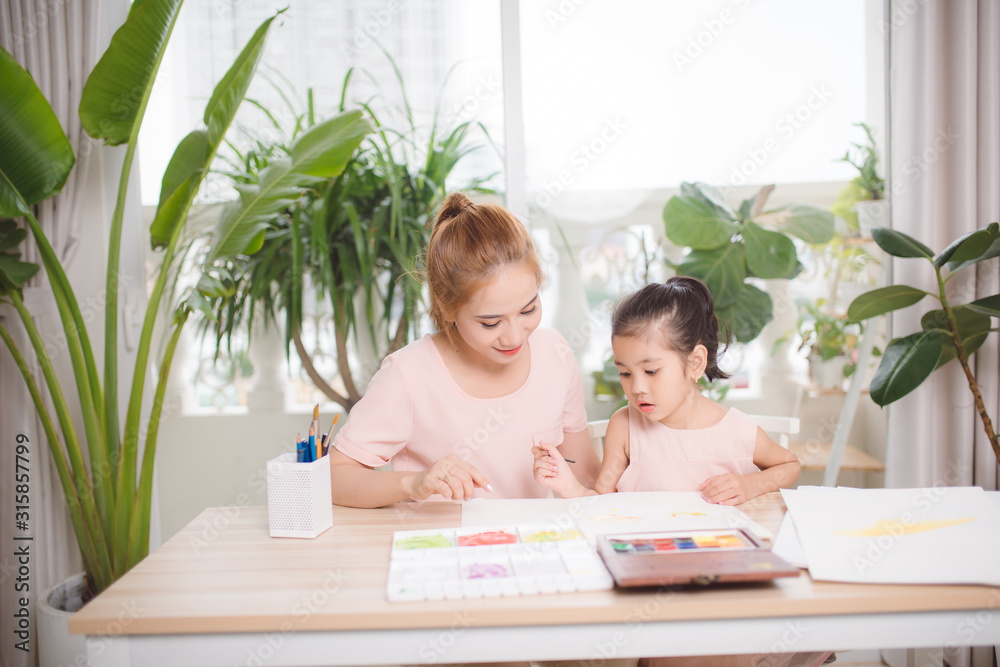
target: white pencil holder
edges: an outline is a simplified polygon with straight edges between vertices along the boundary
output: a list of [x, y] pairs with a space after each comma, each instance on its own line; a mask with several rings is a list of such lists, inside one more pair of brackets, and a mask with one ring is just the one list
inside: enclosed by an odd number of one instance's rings
[[286, 453], [268, 461], [266, 467], [269, 536], [276, 537], [314, 538], [333, 525], [329, 456], [310, 463], [297, 463], [295, 453]]

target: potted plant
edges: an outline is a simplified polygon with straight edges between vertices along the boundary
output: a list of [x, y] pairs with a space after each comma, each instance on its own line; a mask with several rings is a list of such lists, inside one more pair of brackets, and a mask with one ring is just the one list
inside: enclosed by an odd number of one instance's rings
[[873, 227], [886, 225], [887, 208], [885, 198], [885, 180], [878, 174], [878, 156], [877, 147], [872, 129], [863, 122], [854, 124], [865, 132], [866, 143], [852, 143], [853, 153], [849, 148], [840, 160], [853, 166], [859, 172], [840, 193], [833, 207], [834, 213], [846, 221], [849, 231], [864, 238], [868, 238]]
[[[416, 333], [423, 289], [415, 269], [427, 243], [435, 209], [446, 193], [446, 183], [456, 165], [477, 146], [469, 144], [470, 121], [444, 131], [436, 118], [427, 132], [415, 124], [399, 70], [389, 57], [402, 99], [402, 114], [377, 114], [370, 101], [365, 106], [376, 128], [350, 159], [342, 173], [314, 184], [305, 194], [261, 221], [264, 234], [259, 252], [215, 263], [212, 269], [229, 292], [220, 292], [221, 302], [210, 307], [212, 316], [205, 320], [206, 330], [230, 348], [236, 331], [251, 335], [258, 313], [264, 326], [279, 326], [313, 384], [330, 400], [348, 412], [363, 395], [364, 386], [385, 355], [405, 345]], [[288, 153], [288, 144], [317, 123], [312, 93], [308, 91], [306, 110], [296, 115], [291, 133], [274, 124], [278, 135], [287, 139], [256, 143], [227, 173], [240, 188], [258, 183], [271, 164]], [[308, 299], [327, 304], [339, 385], [322, 375], [303, 336], [303, 303]], [[349, 69], [342, 86], [341, 113], [349, 94], [354, 71]], [[480, 189], [489, 176], [464, 182], [461, 190]], [[351, 342], [359, 348], [349, 352]]]
[[852, 353], [856, 348], [858, 340], [858, 325], [849, 323], [846, 316], [830, 312], [825, 299], [819, 299], [814, 302], [804, 300], [799, 303], [800, 315], [798, 323], [798, 332], [801, 338], [800, 351], [808, 351], [809, 373], [813, 383], [823, 389], [836, 389], [842, 387], [844, 379], [853, 373]]
[[681, 194], [670, 198], [663, 211], [666, 237], [674, 244], [690, 250], [674, 267], [679, 274], [692, 276], [704, 281], [712, 293], [720, 323], [728, 327], [736, 341], [745, 343], [755, 339], [774, 315], [773, 303], [769, 294], [752, 283], [757, 279], [790, 279], [802, 270], [792, 236], [810, 244], [827, 243], [834, 234], [834, 217], [829, 211], [808, 204], [794, 204], [765, 211], [766, 202], [774, 188], [773, 184], [763, 187], [752, 197], [745, 200], [735, 209], [728, 204], [720, 191], [703, 183], [681, 183]]
[[[152, 340], [168, 278], [193, 200], [256, 71], [273, 16], [262, 23], [213, 92], [204, 115], [205, 126], [190, 133], [180, 142], [164, 174], [160, 201], [149, 236], [164, 251], [145, 312], [132, 379], [123, 423], [120, 419], [118, 375], [118, 266], [127, 187], [139, 131], [151, 90], [182, 0], [146, 0], [135, 3], [87, 80], [79, 107], [81, 124], [92, 137], [127, 147], [108, 247], [103, 380], [99, 372], [84, 316], [65, 273], [31, 207], [59, 193], [74, 163], [73, 150], [49, 104], [26, 71], [5, 51], [0, 48], [0, 77], [4, 90], [0, 107], [0, 218], [23, 218], [28, 230], [4, 220], [0, 233], [0, 299], [12, 306], [31, 343], [31, 350], [21, 350], [3, 324], [0, 335], [16, 363], [37, 411], [54, 461], [84, 565], [86, 585], [92, 596], [102, 591], [148, 554], [153, 465], [164, 395], [175, 348], [192, 306], [189, 293], [165, 309], [171, 315], [162, 356], [152, 360]], [[359, 111], [352, 111], [315, 126], [292, 147], [288, 158], [275, 163], [257, 188], [242, 188], [239, 200], [227, 207], [214, 231], [209, 257], [212, 261], [254, 250], [261, 242], [264, 220], [317, 180], [332, 177], [342, 169], [370, 127]], [[39, 267], [20, 261], [17, 246], [29, 233], [37, 245], [60, 316], [73, 372], [73, 383], [57, 376], [43, 340], [22, 298], [22, 288]], [[74, 392], [85, 430], [81, 437], [72, 421], [67, 393]], [[157, 368], [155, 391], [151, 401], [146, 388], [149, 367]], [[39, 367], [45, 382], [37, 382], [31, 371]]]
[[928, 246], [903, 233], [883, 228], [872, 229], [874, 241], [889, 255], [902, 258], [918, 258], [928, 261], [936, 276], [937, 294], [906, 285], [893, 285], [872, 290], [858, 297], [849, 306], [848, 315], [850, 322], [861, 322], [878, 315], [911, 306], [929, 296], [940, 306], [925, 313], [921, 319], [921, 331], [892, 339], [887, 347], [871, 384], [871, 397], [880, 406], [888, 405], [914, 390], [937, 369], [954, 360], [958, 361], [965, 375], [985, 432], [997, 459], [1000, 464], [1000, 441], [985, 407], [978, 384], [969, 364], [969, 358], [995, 329], [991, 320], [1000, 316], [1000, 294], [984, 297], [965, 304], [952, 304], [946, 293], [947, 282], [959, 271], [1000, 256], [1000, 224], [994, 222], [975, 231], [961, 236], [936, 255]]

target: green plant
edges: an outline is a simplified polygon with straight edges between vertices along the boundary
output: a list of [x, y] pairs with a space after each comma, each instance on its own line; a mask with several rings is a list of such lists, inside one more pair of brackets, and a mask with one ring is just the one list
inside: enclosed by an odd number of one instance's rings
[[773, 304], [769, 295], [752, 283], [753, 279], [792, 279], [801, 271], [793, 236], [811, 244], [824, 243], [833, 238], [834, 220], [831, 212], [806, 204], [796, 204], [765, 211], [766, 201], [774, 188], [771, 184], [760, 189], [755, 196], [744, 200], [737, 209], [731, 208], [719, 190], [702, 183], [681, 183], [681, 193], [668, 201], [663, 212], [666, 237], [676, 245], [691, 249], [674, 267], [679, 274], [693, 276], [706, 283], [713, 295], [720, 324], [728, 327], [736, 341], [745, 343], [755, 339], [773, 316]]
[[884, 200], [884, 180], [878, 173], [878, 162], [877, 147], [871, 128], [866, 124], [862, 122], [854, 124], [864, 130], [866, 137], [866, 144], [852, 143], [855, 153], [852, 157], [851, 149], [847, 150], [841, 160], [853, 166], [860, 173], [850, 183], [856, 187], [855, 192], [859, 188], [861, 198], [857, 201], [870, 200]]
[[946, 293], [947, 282], [961, 270], [1000, 256], [1000, 224], [995, 222], [958, 238], [936, 256], [929, 247], [903, 233], [883, 228], [873, 228], [873, 239], [889, 255], [902, 258], [923, 258], [929, 262], [935, 273], [938, 290], [936, 294], [906, 285], [893, 285], [869, 291], [854, 300], [848, 309], [849, 321], [858, 322], [913, 305], [930, 295], [941, 307], [927, 312], [921, 317], [921, 330], [910, 335], [894, 338], [887, 347], [871, 385], [871, 397], [879, 406], [886, 406], [911, 392], [936, 370], [956, 358], [964, 372], [983, 426], [998, 462], [1000, 464], [1000, 442], [985, 407], [978, 384], [969, 364], [969, 358], [986, 340], [993, 328], [991, 318], [1000, 317], [1000, 294], [984, 297], [966, 304], [952, 305]]
[[798, 322], [798, 331], [801, 338], [800, 350], [809, 350], [810, 355], [814, 355], [825, 361], [841, 356], [849, 356], [858, 343], [857, 325], [849, 323], [846, 317], [825, 310], [826, 302], [823, 298], [814, 302], [804, 301], [799, 302], [800, 314]]
[[[176, 344], [191, 311], [190, 294], [169, 306], [168, 341], [158, 361], [155, 394], [143, 408], [154, 331], [168, 279], [193, 200], [255, 73], [273, 17], [262, 23], [215, 89], [204, 112], [204, 125], [181, 140], [164, 174], [160, 201], [149, 236], [164, 252], [151, 290], [137, 349], [123, 425], [119, 417], [118, 348], [119, 261], [128, 181], [146, 105], [183, 0], [144, 0], [134, 4], [84, 85], [79, 111], [81, 124], [92, 137], [126, 149], [108, 246], [103, 383], [98, 371], [85, 319], [65, 272], [30, 207], [59, 193], [74, 165], [73, 150], [48, 102], [28, 74], [4, 49], [0, 53], [0, 217], [23, 218], [38, 248], [59, 313], [73, 373], [89, 461], [85, 461], [82, 442], [73, 423], [65, 391], [42, 338], [22, 298], [22, 287], [39, 267], [19, 261], [15, 248], [28, 234], [9, 220], [0, 229], [0, 297], [13, 306], [31, 343], [32, 356], [27, 358], [2, 324], [0, 334], [17, 365], [39, 415], [65, 497], [91, 592], [96, 595], [148, 554], [153, 464], [165, 390]], [[305, 185], [338, 173], [370, 127], [356, 110], [314, 128], [294, 146], [287, 160], [275, 164], [257, 188], [242, 188], [240, 200], [227, 209], [215, 229], [209, 258], [218, 259], [254, 250], [264, 234], [259, 218], [298, 194]], [[36, 383], [31, 368], [40, 368], [45, 383]], [[143, 434], [141, 470], [137, 458]]]
[[869, 252], [864, 242], [856, 237], [847, 237], [836, 234], [827, 244], [813, 246], [813, 254], [827, 282], [827, 300], [830, 305], [840, 307], [841, 302], [840, 291], [846, 285], [865, 285], [873, 288], [875, 281], [872, 274], [872, 268], [879, 266], [881, 262]]
[[[314, 184], [307, 192], [261, 222], [265, 231], [260, 251], [216, 266], [221, 283], [232, 291], [232, 298], [223, 298], [207, 324], [219, 341], [231, 345], [235, 331], [251, 333], [255, 312], [261, 312], [265, 326], [283, 317], [285, 334], [314, 385], [347, 411], [362, 397], [348, 351], [350, 338], [366, 337], [380, 356], [396, 350], [412, 338], [418, 321], [422, 287], [414, 268], [428, 241], [434, 209], [446, 193], [446, 182], [460, 160], [475, 148], [466, 141], [473, 125], [468, 121], [443, 133], [436, 116], [425, 137], [414, 120], [401, 75], [390, 57], [402, 99], [402, 120], [376, 113], [370, 104], [364, 104], [377, 129], [353, 155], [340, 175]], [[310, 289], [318, 302], [325, 300], [330, 304], [337, 368], [344, 389], [335, 389], [321, 376], [302, 338], [303, 315], [302, 304]], [[267, 141], [242, 154], [228, 175], [240, 184], [256, 183], [270, 164], [288, 151], [284, 143]], [[277, 134], [293, 137], [317, 123], [310, 90], [305, 111], [295, 113], [294, 127], [289, 133], [273, 120]], [[343, 81], [340, 110], [346, 105], [354, 70], [350, 70]], [[489, 177], [464, 183], [462, 189], [479, 188]]]

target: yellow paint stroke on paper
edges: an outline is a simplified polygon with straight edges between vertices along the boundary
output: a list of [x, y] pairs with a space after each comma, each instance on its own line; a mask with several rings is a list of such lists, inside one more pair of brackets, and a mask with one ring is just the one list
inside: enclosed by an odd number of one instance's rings
[[[612, 507], [610, 513], [592, 516], [588, 520], [594, 522], [625, 522], [644, 521], [645, 517], [637, 515], [619, 514], [619, 508]], [[705, 512], [680, 511], [671, 513], [670, 517], [690, 516], [699, 517], [708, 516]]]
[[850, 537], [871, 537], [908, 535], [936, 530], [975, 521], [975, 517], [963, 517], [963, 518], [906, 523], [898, 519], [879, 521], [867, 527], [856, 530], [842, 531], [836, 531], [836, 535]]

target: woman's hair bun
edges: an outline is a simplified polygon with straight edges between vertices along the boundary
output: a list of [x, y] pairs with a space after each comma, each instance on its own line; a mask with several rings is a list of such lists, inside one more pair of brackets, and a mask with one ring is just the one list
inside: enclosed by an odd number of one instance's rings
[[473, 202], [464, 194], [460, 192], [455, 192], [448, 195], [442, 204], [437, 219], [440, 222], [450, 219], [458, 215], [468, 208], [474, 206]]

